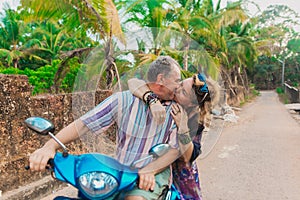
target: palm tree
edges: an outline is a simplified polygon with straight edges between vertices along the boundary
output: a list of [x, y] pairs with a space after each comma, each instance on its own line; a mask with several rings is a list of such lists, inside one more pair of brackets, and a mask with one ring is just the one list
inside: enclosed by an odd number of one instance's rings
[[[126, 4], [127, 18], [126, 23], [134, 23], [143, 29], [150, 32], [153, 38], [141, 38], [138, 42], [141, 48], [135, 52], [137, 62], [140, 66], [153, 60], [159, 55], [164, 54], [170, 55], [183, 64], [183, 69], [188, 70], [188, 66], [192, 67], [189, 70], [194, 70], [195, 66], [197, 71], [198, 66], [207, 69], [211, 75], [217, 74], [218, 69], [216, 60], [211, 57], [204, 47], [202, 43], [199, 43], [200, 34], [205, 35], [208, 33], [214, 34], [214, 28], [208, 19], [203, 16], [199, 16], [200, 10], [202, 9], [200, 1], [160, 1], [156, 0], [146, 1], [133, 1], [124, 0], [116, 2], [122, 9]], [[153, 48], [145, 50], [145, 43], [153, 43]], [[202, 31], [198, 30], [202, 27]]]
[[188, 1], [178, 1], [180, 6], [174, 6], [171, 12], [173, 20], [168, 27], [178, 31], [187, 36], [185, 41], [183, 41], [184, 45], [183, 65], [185, 70], [188, 70], [189, 51], [195, 48], [195, 45], [191, 45], [191, 43], [198, 43], [198, 54], [203, 54], [198, 58], [202, 58], [198, 62], [203, 68], [209, 68], [213, 75], [218, 71], [216, 60], [212, 59], [204, 47], [205, 45], [203, 38], [215, 37], [215, 28], [211, 22], [207, 17], [208, 10], [213, 7], [212, 1], [200, 1], [190, 0]]
[[250, 19], [246, 12], [242, 9], [241, 5], [242, 1], [238, 1], [240, 2], [228, 3], [226, 7], [222, 9], [218, 9], [214, 12], [210, 13], [209, 17], [213, 22], [219, 34], [217, 50], [215, 54], [220, 61], [221, 65], [221, 72], [222, 76], [225, 81], [225, 87], [234, 95], [236, 94], [233, 88], [239, 85], [246, 89], [248, 92], [248, 80], [246, 72], [246, 67], [253, 67], [255, 62], [257, 59], [257, 50], [253, 38], [251, 38], [249, 34], [253, 28], [250, 23]]
[[20, 19], [20, 15], [15, 11], [8, 8], [5, 12], [5, 16], [2, 20], [3, 25], [1, 25], [0, 30], [0, 57], [5, 60], [5, 64], [6, 62], [8, 67], [12, 65], [16, 68], [20, 68], [20, 60], [29, 60], [33, 59], [36, 61], [40, 61], [45, 64], [47, 61], [36, 54], [36, 50], [41, 50], [38, 45], [39, 41], [32, 39], [28, 38], [24, 35], [28, 28]]
[[[121, 0], [117, 0], [115, 4], [125, 10], [125, 14], [124, 19], [126, 17], [125, 24], [133, 24], [142, 28], [148, 27], [150, 29], [146, 30], [151, 34], [151, 38], [153, 46], [148, 55], [143, 55], [141, 59], [145, 62], [149, 62], [161, 53], [160, 45], [157, 40], [160, 30], [166, 27], [167, 19], [166, 21], [167, 13], [166, 6], [170, 4], [168, 0], [150, 0], [146, 1], [140, 0], [135, 1]], [[142, 44], [142, 41], [138, 41], [138, 43]], [[129, 32], [132, 30], [125, 30]]]
[[[251, 34], [255, 39], [255, 44], [257, 47], [259, 55], [259, 62], [255, 69], [251, 70], [252, 79], [256, 84], [260, 84], [254, 79], [255, 78], [253, 75], [267, 78], [271, 76], [264, 74], [264, 70], [267, 68], [269, 73], [272, 72], [272, 80], [279, 80], [282, 72], [278, 66], [282, 64], [278, 60], [285, 60], [288, 55], [292, 61], [293, 54], [287, 46], [290, 40], [297, 38], [297, 35], [291, 27], [297, 23], [297, 13], [288, 7], [283, 5], [271, 5], [264, 11], [252, 19], [253, 21], [254, 30]], [[273, 66], [272, 68], [265, 66], [267, 65]], [[296, 67], [296, 63], [291, 65]], [[258, 68], [260, 67], [264, 68], [261, 70]], [[279, 84], [280, 80], [276, 83]], [[275, 86], [275, 83], [272, 85]], [[278, 65], [277, 67], [274, 65]]]
[[[36, 20], [47, 21], [56, 21], [62, 24], [66, 29], [67, 33], [79, 30], [92, 34], [96, 41], [102, 41], [106, 44], [104, 50], [106, 55], [105, 57], [107, 69], [107, 80], [112, 79], [118, 75], [110, 73], [118, 71], [112, 58], [112, 35], [116, 36], [121, 42], [125, 43], [119, 20], [117, 11], [112, 0], [94, 0], [90, 1], [86, 0], [79, 1], [59, 0], [44, 0], [46, 1], [35, 0], [29, 1], [25, 0], [21, 0], [22, 6], [30, 12], [26, 19], [28, 21]], [[70, 53], [64, 54], [67, 55], [74, 56], [74, 51], [77, 54], [81, 54], [87, 51], [90, 51], [90, 48], [82, 48], [79, 50], [74, 50]]]

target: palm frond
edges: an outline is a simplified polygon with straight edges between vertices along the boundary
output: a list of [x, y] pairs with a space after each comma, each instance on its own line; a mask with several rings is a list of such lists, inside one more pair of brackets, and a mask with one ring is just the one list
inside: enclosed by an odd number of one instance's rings
[[156, 59], [157, 57], [157, 55], [149, 53], [150, 54], [139, 54], [140, 58], [140, 62], [141, 61], [138, 65], [138, 66], [142, 66], [146, 64], [150, 63]]
[[35, 0], [29, 1], [25, 0], [21, 0], [22, 5], [26, 8], [30, 8], [27, 15], [24, 15], [24, 20], [28, 22], [31, 21], [38, 20], [42, 21], [47, 20], [51, 20], [55, 21], [62, 20], [62, 22], [69, 31], [73, 31], [78, 28], [82, 26], [87, 27], [85, 28], [93, 33], [99, 33], [103, 39], [104, 39], [112, 34], [119, 38], [121, 42], [125, 42], [121, 27], [119, 20], [117, 11], [114, 5], [112, 0], [84, 0], [80, 1], [58, 0], [43, 0], [45, 1]]

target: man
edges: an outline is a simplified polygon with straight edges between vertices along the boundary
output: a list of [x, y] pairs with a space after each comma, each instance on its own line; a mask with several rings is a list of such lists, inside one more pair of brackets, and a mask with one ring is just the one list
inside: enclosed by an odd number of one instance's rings
[[[179, 86], [180, 78], [180, 69], [178, 63], [170, 57], [166, 56], [159, 57], [150, 65], [148, 73], [148, 80], [153, 83], [148, 86], [153, 93], [149, 91], [144, 98], [145, 103], [141, 100], [132, 95], [129, 91], [120, 92], [110, 96], [89, 112], [63, 129], [56, 135], [59, 140], [65, 144], [77, 139], [80, 135], [88, 133], [90, 130], [94, 134], [100, 134], [113, 124], [117, 124], [118, 128], [117, 135], [117, 157], [121, 163], [129, 166], [137, 160], [144, 157], [148, 152], [151, 147], [159, 143], [169, 143], [172, 148], [167, 154], [150, 163], [148, 162], [140, 163], [139, 176], [139, 186], [125, 194], [125, 199], [130, 200], [157, 199], [164, 188], [162, 186], [169, 184], [170, 172], [169, 166], [178, 156], [178, 147], [176, 135], [177, 129], [171, 116], [171, 101], [167, 101], [162, 104], [166, 110], [166, 118], [165, 122], [160, 124], [155, 121], [148, 107], [155, 105], [157, 98], [166, 100], [173, 98], [173, 91]], [[34, 171], [44, 170], [48, 160], [54, 157], [55, 152], [60, 146], [51, 138], [42, 148], [35, 151], [30, 157], [30, 168]], [[153, 94], [159, 95], [157, 97]]]

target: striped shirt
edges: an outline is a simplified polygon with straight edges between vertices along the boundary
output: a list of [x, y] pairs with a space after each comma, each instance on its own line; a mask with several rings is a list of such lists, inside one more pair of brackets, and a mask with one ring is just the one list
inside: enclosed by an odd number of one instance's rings
[[[132, 95], [128, 90], [123, 92], [115, 93], [103, 101], [89, 112], [80, 118], [87, 127], [94, 133], [99, 134], [108, 129], [111, 125], [116, 123], [117, 127], [117, 150], [116, 155], [119, 161], [124, 164], [130, 166], [135, 161], [148, 155], [148, 152], [151, 147], [159, 143], [169, 143], [174, 148], [178, 148], [177, 137], [177, 128], [170, 113], [172, 102], [167, 102], [163, 104], [166, 110], [166, 119], [164, 123], [159, 125], [155, 121], [148, 106], [141, 100]], [[144, 166], [150, 162], [146, 160], [140, 167]]]

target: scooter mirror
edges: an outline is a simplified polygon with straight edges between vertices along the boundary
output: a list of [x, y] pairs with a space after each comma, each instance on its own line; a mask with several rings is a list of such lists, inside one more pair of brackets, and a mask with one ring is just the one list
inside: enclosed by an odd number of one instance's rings
[[161, 143], [162, 144], [158, 144], [154, 146], [150, 149], [148, 153], [149, 155], [145, 157], [138, 160], [137, 160], [131, 164], [132, 169], [133, 168], [136, 168], [138, 163], [139, 163], [146, 160], [151, 159], [157, 159], [157, 158], [162, 156], [167, 153], [170, 149], [171, 148], [169, 144], [165, 144]]
[[151, 155], [155, 158], [159, 158], [158, 157], [162, 156], [167, 153], [170, 149], [171, 148], [169, 144], [158, 144], [154, 146], [149, 150], [149, 155]]
[[49, 132], [51, 132], [53, 133], [55, 128], [52, 122], [49, 121], [43, 118], [39, 117], [30, 117], [25, 120], [25, 124], [32, 130], [40, 134], [44, 135], [48, 135]]

